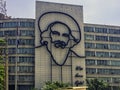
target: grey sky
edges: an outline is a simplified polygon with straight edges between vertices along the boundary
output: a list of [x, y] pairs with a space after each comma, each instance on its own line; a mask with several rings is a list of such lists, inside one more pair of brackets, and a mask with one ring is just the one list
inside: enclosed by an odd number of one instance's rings
[[[40, 1], [46, 1], [50, 2], [65, 3], [78, 5], [82, 5], [84, 10], [84, 22], [87, 23], [100, 24], [115, 25], [119, 25], [120, 27], [120, 0], [37, 0]], [[7, 2], [7, 14], [10, 16], [17, 18], [35, 18], [35, 0], [6, 0]]]

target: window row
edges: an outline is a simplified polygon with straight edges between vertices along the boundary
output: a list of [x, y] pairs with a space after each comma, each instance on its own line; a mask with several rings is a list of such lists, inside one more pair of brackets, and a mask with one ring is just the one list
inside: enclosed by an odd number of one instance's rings
[[34, 57], [30, 57], [24, 56], [25, 57], [19, 56], [18, 60], [17, 57], [13, 56], [9, 56], [9, 63], [11, 63], [15, 64], [17, 60], [17, 63], [29, 63], [33, 64], [34, 62]]
[[19, 22], [4, 22], [0, 23], [0, 28], [14, 28], [17, 27], [15, 28], [19, 27], [30, 28], [34, 28], [35, 26], [34, 22], [31, 22], [21, 21]]
[[97, 27], [85, 26], [84, 29], [85, 32], [92, 32], [99, 33], [103, 33], [116, 34], [120, 34], [120, 29], [112, 29], [101, 27]]
[[98, 43], [94, 44], [96, 43], [91, 43], [85, 42], [85, 48], [98, 49], [107, 49], [116, 50], [120, 50], [120, 45], [118, 44], [104, 44]]
[[17, 29], [15, 30], [10, 30], [4, 31], [0, 31], [0, 37], [4, 37], [6, 35], [11, 36], [15, 36], [13, 37], [18, 36], [34, 36], [34, 30], [19, 30], [17, 33]]
[[120, 66], [120, 61], [114, 60], [98, 60], [90, 59], [86, 59], [86, 65], [96, 65], [109, 66]]
[[85, 26], [84, 29], [85, 32], [90, 32], [103, 33], [108, 33], [107, 29], [108, 30], [107, 28], [97, 27]]
[[8, 50], [8, 54], [14, 54], [18, 53], [19, 54], [34, 54], [35, 52], [34, 48], [18, 48], [18, 50], [15, 48], [9, 48]]
[[94, 38], [94, 35], [91, 35], [85, 34], [85, 40], [90, 40], [103, 41], [108, 41], [108, 36], [100, 36], [96, 35]]
[[96, 52], [95, 54], [95, 51], [85, 51], [85, 55], [87, 56], [98, 57], [109, 57], [109, 52]]
[[[12, 39], [8, 39], [8, 45], [32, 45], [33, 47], [34, 43], [34, 39], [18, 39], [20, 40]], [[19, 41], [18, 42], [18, 43], [15, 42]]]
[[[34, 80], [34, 76], [32, 75], [19, 75], [18, 77], [17, 75], [17, 80], [20, 81], [33, 81]], [[14, 79], [15, 81], [15, 75], [9, 75], [9, 80], [13, 81]]]
[[85, 51], [85, 55], [87, 56], [94, 57], [100, 57], [109, 58], [107, 57], [114, 58], [120, 58], [120, 52], [101, 52], [95, 51], [97, 52], [93, 51]]
[[110, 75], [116, 74], [114, 75], [120, 75], [120, 69], [101, 69], [91, 68], [87, 68], [86, 71], [87, 74], [96, 74], [94, 73], [100, 74], [104, 74], [102, 75], [109, 74], [107, 75], [111, 74]]
[[[120, 78], [118, 77], [113, 78], [115, 77], [110, 78], [112, 77], [100, 77], [98, 78], [101, 82], [101, 80], [108, 83], [112, 82], [113, 83], [120, 83]], [[89, 77], [88, 79], [93, 79]], [[115, 88], [115, 90], [116, 90], [116, 89]]]
[[120, 37], [111, 36], [107, 37], [109, 36], [103, 36], [95, 35], [97, 36], [85, 34], [85, 40], [92, 40], [101, 41], [105, 41], [116, 42], [120, 42]]
[[113, 74], [120, 75], [120, 69], [97, 69], [97, 73], [102, 74]]
[[112, 78], [112, 82], [115, 83], [120, 83], [120, 78], [116, 77], [114, 78]]
[[33, 73], [34, 71], [34, 67], [32, 66], [17, 66], [17, 68], [14, 66], [10, 66], [9, 69], [9, 73], [15, 73], [16, 69], [18, 73]]

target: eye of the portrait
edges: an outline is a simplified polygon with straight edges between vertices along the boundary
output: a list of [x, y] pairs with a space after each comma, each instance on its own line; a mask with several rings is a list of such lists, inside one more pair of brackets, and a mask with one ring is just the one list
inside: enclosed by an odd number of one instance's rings
[[63, 33], [62, 36], [67, 37], [69, 37], [69, 34], [65, 33]]
[[50, 32], [54, 35], [58, 35], [59, 37], [60, 33], [57, 31], [52, 31]]

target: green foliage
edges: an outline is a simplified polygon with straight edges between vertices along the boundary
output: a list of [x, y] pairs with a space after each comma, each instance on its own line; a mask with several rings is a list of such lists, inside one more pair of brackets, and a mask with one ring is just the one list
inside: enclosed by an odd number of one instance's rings
[[39, 90], [37, 88], [33, 88], [30, 90]]
[[109, 90], [109, 86], [108, 83], [103, 82], [102, 80], [99, 80], [96, 78], [94, 79], [87, 80], [88, 90]]
[[4, 46], [6, 43], [4, 40], [0, 39], [0, 46]]
[[2, 56], [4, 48], [5, 48], [5, 43], [6, 45], [5, 41], [0, 39], [0, 56]]
[[71, 86], [69, 85], [71, 84], [65, 83], [61, 83], [57, 81], [56, 82], [52, 82], [48, 81], [49, 82], [46, 82], [42, 89], [43, 90], [60, 90], [64, 89]]
[[4, 88], [4, 84], [5, 72], [4, 66], [3, 55], [2, 56], [3, 49], [5, 45], [5, 41], [4, 40], [0, 40], [0, 90], [3, 90]]
[[4, 65], [2, 58], [0, 56], [0, 90], [3, 90], [4, 86], [4, 78], [5, 74]]

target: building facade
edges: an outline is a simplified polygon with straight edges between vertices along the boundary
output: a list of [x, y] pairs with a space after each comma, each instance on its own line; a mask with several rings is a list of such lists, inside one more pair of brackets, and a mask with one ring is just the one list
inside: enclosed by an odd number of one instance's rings
[[[119, 36], [120, 32], [120, 27], [118, 26], [106, 25], [92, 24], [88, 24], [84, 23], [83, 18], [83, 13], [82, 6], [71, 5], [61, 4], [52, 3], [44, 2], [38, 2], [40, 1], [36, 2], [36, 31], [35, 36], [36, 34], [35, 42], [36, 40], [35, 45], [41, 47], [36, 48], [35, 51], [36, 62], [35, 67], [36, 72], [35, 73], [35, 85], [36, 89], [41, 87], [40, 85], [42, 85], [43, 86], [45, 81], [62, 81], [61, 77], [66, 77], [64, 78], [66, 79], [63, 78], [63, 82], [70, 82], [72, 86], [76, 86], [85, 85], [86, 83], [79, 84], [82, 82], [80, 81], [85, 81], [85, 79], [88, 79], [97, 78], [106, 82], [110, 84], [111, 88], [109, 89], [113, 90], [117, 90], [119, 89], [120, 81], [120, 75], [119, 77], [120, 71], [120, 59], [119, 61], [120, 55], [119, 57], [120, 51], [119, 52], [120, 46]], [[55, 40], [52, 38], [58, 38], [59, 34], [56, 37], [56, 33], [57, 29], [61, 30], [59, 25], [57, 26], [55, 21], [59, 22], [59, 20], [63, 24], [69, 26], [69, 25], [73, 27], [74, 27], [74, 25], [69, 20], [67, 16], [67, 20], [64, 15], [61, 15], [61, 13], [73, 17], [78, 23], [80, 27], [81, 34], [81, 41], [78, 46], [72, 49], [79, 50], [77, 51], [81, 53], [79, 55], [83, 56], [83, 58], [74, 58], [74, 53], [73, 51], [70, 57], [73, 59], [66, 59], [72, 63], [66, 61], [63, 66], [57, 62], [60, 62], [58, 61], [54, 62], [54, 58], [62, 58], [61, 56], [63, 55], [59, 54], [55, 53], [60, 53], [63, 51], [59, 49], [53, 49], [53, 48], [52, 44], [49, 47], [47, 43], [54, 43], [52, 40]], [[70, 70], [67, 66], [67, 69], [63, 69], [66, 64], [70, 66], [72, 66], [72, 70]], [[46, 31], [50, 31], [49, 34], [45, 33]], [[69, 78], [70, 74], [71, 74], [72, 78]], [[80, 83], [76, 85], [76, 81]], [[83, 68], [79, 70], [78, 67], [79, 67]], [[64, 70], [64, 72], [60, 71], [59, 70]], [[54, 25], [56, 25], [56, 28], [54, 28]], [[40, 49], [40, 48], [44, 46], [44, 48]], [[50, 57], [49, 55], [47, 56], [46, 54], [50, 54]], [[70, 28], [70, 29], [75, 30], [74, 28], [71, 29], [71, 27]], [[76, 35], [77, 36], [78, 35], [74, 33], [74, 35]], [[45, 51], [46, 49], [47, 47], [47, 52]], [[58, 69], [59, 67], [60, 66], [61, 69]], [[41, 41], [45, 38], [45, 40]], [[65, 76], [62, 74], [66, 74]], [[67, 48], [70, 47], [69, 45]], [[66, 22], [68, 21], [69, 23]]]
[[42, 88], [46, 81], [57, 81], [66, 83], [70, 83], [73, 86], [85, 85], [85, 80], [86, 76], [85, 71], [85, 56], [84, 45], [83, 18], [83, 10], [82, 6], [69, 5], [63, 4], [52, 3], [36, 1], [36, 16], [35, 43], [36, 48], [35, 49], [35, 87], [38, 88]]
[[36, 1], [36, 18], [34, 19], [21, 18], [11, 19], [12, 18], [6, 19], [0, 19], [0, 38], [5, 40], [7, 36], [8, 52], [8, 58], [9, 66], [8, 64], [9, 71], [8, 69], [9, 75], [9, 90], [30, 90], [34, 87], [40, 89], [44, 85], [46, 81], [57, 81], [62, 82], [69, 83], [73, 86], [81, 86], [86, 85], [85, 79], [90, 79], [97, 78], [106, 82], [110, 84], [111, 87], [110, 90], [119, 90], [120, 82], [120, 26], [93, 24], [84, 23], [83, 18], [83, 6], [64, 4], [52, 3], [48, 2]]
[[34, 52], [34, 29], [35, 31], [34, 24], [34, 19], [8, 19], [4, 20], [0, 20], [0, 38], [3, 39], [7, 39], [7, 44], [8, 44], [7, 48], [8, 54], [8, 64], [9, 62], [8, 69], [8, 73], [9, 73], [8, 77], [9, 83], [8, 81], [9, 86], [9, 90], [32, 90], [30, 89], [34, 87], [34, 57], [35, 59]]
[[86, 78], [97, 78], [102, 80], [110, 84], [111, 88], [111, 90], [119, 90], [120, 82], [120, 26], [105, 25], [91, 24], [84, 24], [84, 29], [85, 41], [85, 45], [86, 63]]

